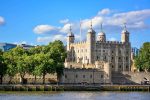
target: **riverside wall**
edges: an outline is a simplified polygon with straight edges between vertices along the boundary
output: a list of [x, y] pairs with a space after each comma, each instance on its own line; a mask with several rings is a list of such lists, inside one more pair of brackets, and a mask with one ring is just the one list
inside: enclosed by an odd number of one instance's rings
[[148, 85], [0, 85], [0, 91], [144, 91], [149, 92], [150, 90], [150, 86]]

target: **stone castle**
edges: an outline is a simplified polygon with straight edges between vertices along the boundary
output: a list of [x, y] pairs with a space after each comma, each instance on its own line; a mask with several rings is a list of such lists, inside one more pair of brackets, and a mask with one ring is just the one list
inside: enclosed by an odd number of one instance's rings
[[76, 43], [75, 41], [75, 37], [70, 27], [70, 31], [68, 32], [67, 41], [67, 57], [65, 63], [64, 75], [61, 78], [61, 82], [64, 83], [108, 83], [112, 83], [112, 79], [111, 81], [112, 76], [112, 72], [119, 72], [130, 71], [131, 69], [131, 45], [129, 39], [129, 34], [130, 34], [127, 30], [125, 25], [124, 28], [121, 33], [121, 42], [117, 41], [107, 41], [106, 39], [106, 35], [103, 31], [102, 28], [102, 24], [101, 27], [101, 33], [100, 31], [97, 35], [96, 33], [92, 27], [92, 22], [91, 25], [87, 32], [86, 41], [78, 42]]

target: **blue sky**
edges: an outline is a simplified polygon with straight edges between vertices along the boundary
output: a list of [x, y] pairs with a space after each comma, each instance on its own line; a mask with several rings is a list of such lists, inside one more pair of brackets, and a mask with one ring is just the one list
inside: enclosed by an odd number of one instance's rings
[[137, 47], [139, 48], [142, 44], [144, 42], [150, 41], [150, 0], [0, 0], [0, 42], [17, 43], [24, 43], [36, 45], [39, 44], [45, 44], [56, 39], [60, 39], [65, 42], [65, 38], [67, 34], [70, 24], [72, 25], [72, 30], [76, 37], [78, 42], [80, 37], [79, 32], [79, 25], [81, 19], [82, 35], [82, 40], [84, 40], [86, 36], [86, 33], [90, 25], [90, 22], [92, 19], [93, 27], [97, 33], [100, 32], [100, 24], [103, 23], [103, 29], [106, 34], [107, 40], [115, 40], [120, 41], [123, 21], [127, 23], [127, 28], [130, 33], [130, 40], [132, 44], [132, 47]]

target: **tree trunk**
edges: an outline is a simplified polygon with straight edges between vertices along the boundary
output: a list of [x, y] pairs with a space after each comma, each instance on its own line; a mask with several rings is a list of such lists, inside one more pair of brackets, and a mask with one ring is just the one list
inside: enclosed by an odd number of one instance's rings
[[36, 79], [37, 79], [35, 74], [34, 80], [34, 84], [36, 84]]
[[149, 69], [144, 68], [146, 69], [144, 69], [147, 74], [148, 70]]
[[3, 75], [0, 75], [0, 84], [4, 83], [3, 82]]
[[25, 83], [24, 75], [20, 75], [21, 77], [20, 83], [23, 84]]
[[45, 74], [43, 74], [43, 84], [45, 84]]
[[57, 85], [59, 83], [60, 79], [61, 76], [58, 74], [57, 75]]
[[12, 82], [12, 76], [10, 76], [9, 83], [10, 85]]

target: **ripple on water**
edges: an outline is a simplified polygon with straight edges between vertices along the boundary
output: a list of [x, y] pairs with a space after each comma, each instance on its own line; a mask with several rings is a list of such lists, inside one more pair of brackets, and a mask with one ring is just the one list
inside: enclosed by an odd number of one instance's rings
[[0, 93], [0, 100], [150, 100], [150, 93], [146, 92], [92, 92], [94, 91], [90, 92], [86, 91], [80, 92], [81, 91], [76, 91], [74, 92], [8, 92]]

